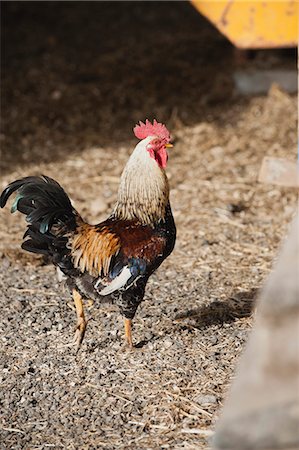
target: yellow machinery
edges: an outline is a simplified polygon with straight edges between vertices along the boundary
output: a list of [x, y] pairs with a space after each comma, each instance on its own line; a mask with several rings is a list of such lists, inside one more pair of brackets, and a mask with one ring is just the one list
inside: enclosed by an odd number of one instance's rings
[[292, 47], [297, 46], [298, 40], [298, 0], [272, 1], [266, 1], [258, 0], [254, 1], [238, 0], [225, 0], [221, 1], [209, 0], [191, 0], [191, 2], [200, 13], [206, 17], [237, 47], [246, 49], [261, 48]]

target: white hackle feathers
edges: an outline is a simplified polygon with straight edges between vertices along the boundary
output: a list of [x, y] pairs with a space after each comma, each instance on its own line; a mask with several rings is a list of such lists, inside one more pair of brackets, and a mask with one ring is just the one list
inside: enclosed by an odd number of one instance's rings
[[154, 159], [150, 155], [147, 149], [148, 145], [154, 137], [150, 136], [138, 143], [125, 167], [121, 177], [117, 202], [114, 211], [115, 216], [120, 219], [131, 220], [138, 219], [142, 224], [153, 225], [165, 216], [165, 211], [169, 198], [169, 190], [168, 181], [164, 170], [160, 168]]

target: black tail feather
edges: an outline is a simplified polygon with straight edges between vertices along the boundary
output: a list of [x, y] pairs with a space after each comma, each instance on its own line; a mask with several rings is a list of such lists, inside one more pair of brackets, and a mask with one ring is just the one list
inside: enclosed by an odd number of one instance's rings
[[57, 190], [62, 190], [67, 199], [70, 204], [70, 202], [67, 196], [59, 184], [54, 180], [49, 177], [43, 175], [39, 177], [35, 176], [25, 177], [21, 179], [15, 181], [9, 184], [2, 193], [0, 199], [0, 204], [1, 208], [3, 208], [11, 194], [26, 185], [28, 189], [33, 188], [34, 191], [39, 191], [37, 190], [43, 191], [43, 186], [46, 184], [51, 185], [53, 189], [55, 185]]
[[24, 235], [25, 240], [22, 245], [23, 249], [34, 253], [47, 254], [53, 257], [60, 253], [66, 255], [69, 251], [66, 246], [68, 239], [64, 235], [76, 229], [77, 224], [76, 220], [80, 217], [73, 207], [68, 196], [60, 185], [54, 180], [44, 175], [39, 177], [28, 177], [15, 181], [8, 185], [1, 195], [0, 200], [1, 209], [5, 206], [10, 196], [16, 191], [16, 196], [11, 209], [12, 212], [18, 211], [26, 215], [26, 221], [29, 223], [28, 228]]

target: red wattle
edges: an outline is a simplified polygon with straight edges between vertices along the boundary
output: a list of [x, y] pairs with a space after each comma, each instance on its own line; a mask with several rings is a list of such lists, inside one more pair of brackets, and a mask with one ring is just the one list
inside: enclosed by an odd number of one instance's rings
[[167, 164], [168, 156], [167, 151], [165, 147], [162, 147], [160, 150], [155, 153], [155, 159], [161, 168], [165, 169]]

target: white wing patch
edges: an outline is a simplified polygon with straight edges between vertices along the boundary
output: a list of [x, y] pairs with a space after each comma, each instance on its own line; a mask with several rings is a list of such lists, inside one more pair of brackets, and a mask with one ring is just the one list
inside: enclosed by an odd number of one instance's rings
[[[125, 266], [117, 277], [114, 278], [111, 283], [100, 291], [98, 293], [103, 296], [109, 295], [110, 294], [124, 287], [129, 279], [130, 279], [132, 275], [130, 270], [128, 266]], [[100, 280], [96, 283], [95, 288], [97, 288], [98, 282], [100, 285], [101, 280]]]

